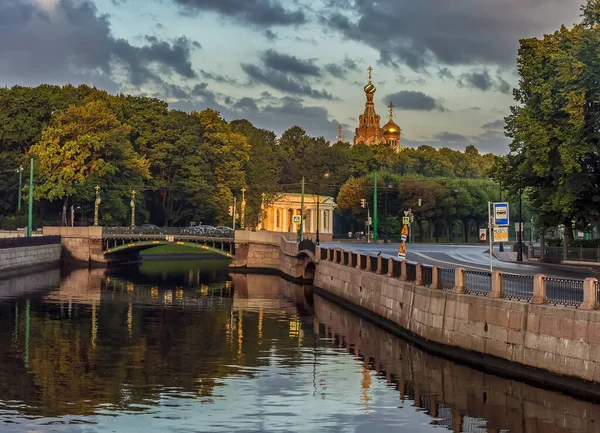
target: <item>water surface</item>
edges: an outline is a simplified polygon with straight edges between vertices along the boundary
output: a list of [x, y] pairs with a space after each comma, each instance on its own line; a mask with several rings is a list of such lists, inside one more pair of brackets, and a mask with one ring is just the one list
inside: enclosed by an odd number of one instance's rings
[[227, 262], [218, 261], [148, 262], [137, 268], [119, 268], [107, 274], [102, 270], [48, 271], [0, 282], [0, 432], [176, 432], [445, 432], [600, 432], [600, 406], [484, 373], [426, 354], [326, 300], [312, 295], [310, 287], [294, 285], [274, 276], [227, 275]]

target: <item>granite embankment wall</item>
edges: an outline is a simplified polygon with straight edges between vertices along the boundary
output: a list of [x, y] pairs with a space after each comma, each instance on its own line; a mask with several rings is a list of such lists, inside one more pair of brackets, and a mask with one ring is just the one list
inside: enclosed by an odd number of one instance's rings
[[[400, 279], [362, 270], [325, 260], [319, 260], [314, 285], [343, 302], [383, 319], [384, 324], [391, 324], [405, 331], [406, 336], [439, 353], [447, 352], [449, 356], [469, 361], [495, 372], [509, 372], [515, 368], [517, 376], [536, 380], [536, 374], [540, 374], [538, 382], [545, 383], [544, 371], [600, 383], [600, 311], [571, 308], [471, 295], [423, 287]], [[518, 364], [541, 369], [518, 372]]]
[[105, 265], [106, 261], [103, 250], [102, 241], [102, 227], [98, 226], [92, 226], [90, 227], [43, 227], [43, 232], [44, 236], [60, 236], [62, 244], [62, 262], [65, 264], [74, 264], [87, 266], [92, 265]]
[[21, 271], [29, 269], [33, 267], [44, 265], [59, 264], [61, 259], [61, 245], [59, 239], [56, 243], [43, 245], [4, 248], [0, 248], [0, 273], [6, 273], [16, 271]]
[[306, 267], [309, 262], [314, 261], [314, 257], [305, 256], [298, 258], [298, 245], [293, 234], [262, 231], [257, 232], [238, 230], [235, 234], [235, 241], [236, 245], [234, 259], [230, 267], [233, 272], [248, 271], [277, 271], [295, 279], [312, 278], [313, 275], [306, 275]]

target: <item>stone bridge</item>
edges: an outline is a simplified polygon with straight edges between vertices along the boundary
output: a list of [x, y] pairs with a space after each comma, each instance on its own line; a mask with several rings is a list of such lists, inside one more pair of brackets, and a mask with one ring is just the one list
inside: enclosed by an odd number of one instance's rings
[[140, 260], [139, 252], [156, 246], [170, 244], [190, 246], [200, 250], [232, 258], [235, 246], [233, 238], [213, 236], [198, 235], [188, 228], [156, 228], [128, 227], [105, 227], [94, 226], [90, 227], [43, 227], [43, 236], [60, 236], [62, 247], [62, 263], [74, 263], [96, 265], [105, 265], [111, 263], [120, 263], [135, 262]]

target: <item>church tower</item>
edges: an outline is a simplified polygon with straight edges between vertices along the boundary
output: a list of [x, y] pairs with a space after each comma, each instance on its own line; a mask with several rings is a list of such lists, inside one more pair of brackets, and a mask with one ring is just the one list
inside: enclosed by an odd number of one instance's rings
[[401, 150], [400, 141], [401, 129], [393, 120], [393, 110], [394, 106], [390, 102], [390, 120], [382, 129], [380, 126], [380, 116], [376, 114], [373, 98], [376, 92], [376, 88], [372, 81], [372, 77], [373, 67], [368, 67], [368, 82], [364, 89], [367, 100], [365, 106], [364, 113], [359, 116], [359, 126], [355, 131], [354, 144], [377, 145], [381, 143], [387, 144], [392, 148], [398, 151]]
[[369, 80], [364, 89], [367, 101], [365, 105], [364, 114], [359, 116], [359, 126], [355, 132], [354, 144], [363, 143], [367, 145], [378, 144], [383, 140], [383, 131], [380, 125], [380, 116], [376, 114], [373, 100], [376, 89], [372, 82], [372, 74], [373, 68], [369, 66], [368, 71]]

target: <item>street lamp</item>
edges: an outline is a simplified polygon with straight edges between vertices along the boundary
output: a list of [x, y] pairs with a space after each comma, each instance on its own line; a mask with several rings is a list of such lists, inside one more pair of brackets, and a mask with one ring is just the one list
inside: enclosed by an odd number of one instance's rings
[[22, 178], [23, 166], [21, 165], [15, 170], [19, 175], [19, 179], [18, 196], [18, 200], [17, 211], [20, 212], [21, 210], [21, 203], [22, 197], [21, 199], [22, 182]]
[[130, 204], [131, 206], [131, 225], [132, 227], [135, 226], [135, 199], [136, 191], [134, 190], [132, 190], [132, 196]]
[[95, 187], [96, 193], [96, 198], [94, 204], [94, 226], [98, 226], [98, 217], [99, 205], [101, 202], [100, 196], [99, 194], [100, 188], [98, 185]]
[[518, 233], [517, 238], [518, 244], [518, 248], [517, 261], [522, 263], [523, 259], [522, 236], [522, 188], [519, 188], [519, 212]]
[[388, 243], [388, 238], [389, 238], [388, 234], [387, 221], [387, 212], [388, 200], [387, 195], [388, 197], [388, 191], [393, 188], [393, 185], [389, 184], [388, 183], [386, 191], [385, 192], [385, 196], [384, 215], [384, 243]]
[[[320, 239], [319, 235], [320, 231], [319, 229], [320, 225], [320, 178], [319, 176], [317, 183], [317, 217], [316, 222], [317, 226], [316, 233], [316, 237], [315, 241], [316, 245], [320, 245]], [[328, 170], [324, 173], [323, 178], [328, 179], [330, 175], [329, 171]]]

